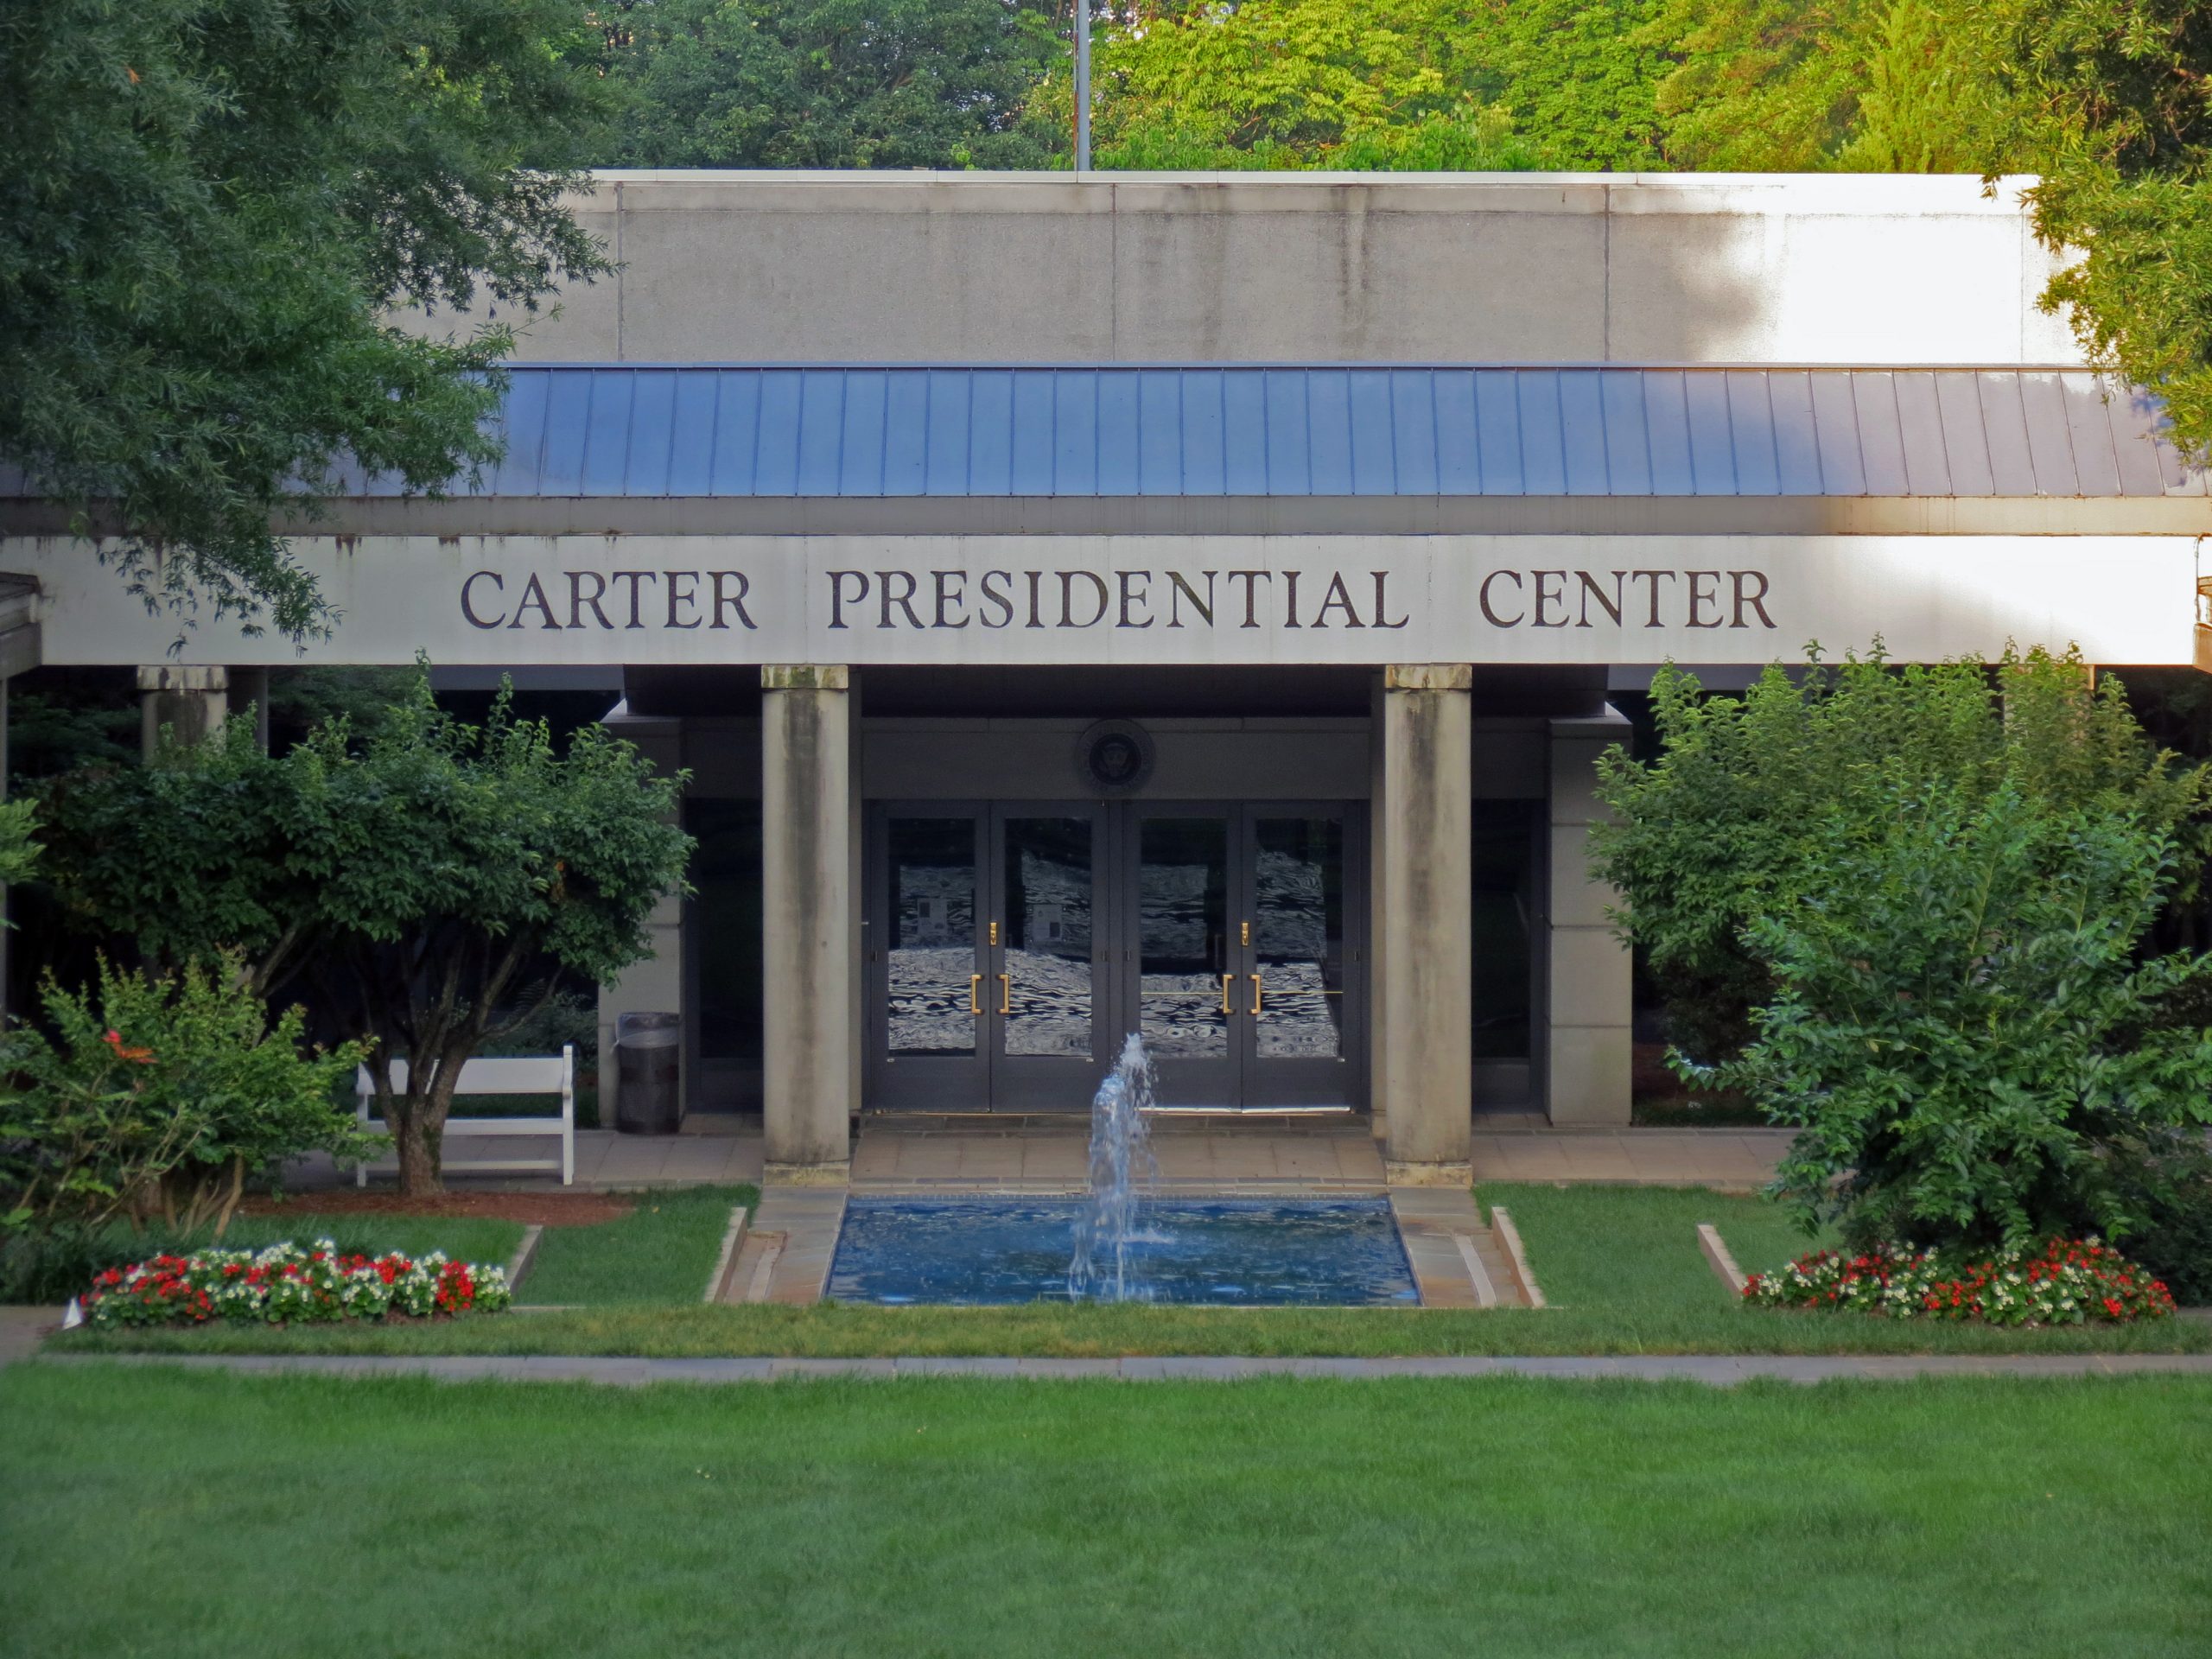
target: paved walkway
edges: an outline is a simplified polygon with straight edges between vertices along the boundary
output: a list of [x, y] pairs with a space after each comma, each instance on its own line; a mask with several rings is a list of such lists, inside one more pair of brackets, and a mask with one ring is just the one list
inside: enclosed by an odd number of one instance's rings
[[[986, 1192], [1046, 1194], [1085, 1191], [1088, 1179], [1089, 1118], [1072, 1115], [960, 1116], [887, 1114], [863, 1117], [851, 1165], [853, 1190], [874, 1193]], [[1386, 1187], [1382, 1159], [1366, 1119], [1348, 1116], [1319, 1118], [1154, 1117], [1148, 1122], [1150, 1143], [1160, 1173], [1154, 1190], [1171, 1194], [1233, 1190], [1254, 1197], [1273, 1193], [1381, 1192]]]
[[1478, 1116], [1471, 1155], [1477, 1181], [1713, 1186], [1723, 1188], [1756, 1188], [1769, 1180], [1796, 1132], [1789, 1129], [1737, 1128], [1554, 1128], [1540, 1119], [1491, 1121]]
[[975, 1376], [1027, 1379], [1236, 1380], [1265, 1376], [1458, 1379], [1515, 1376], [1577, 1380], [1689, 1381], [1721, 1388], [1763, 1379], [1808, 1384], [1841, 1380], [1899, 1380], [1941, 1376], [2073, 1377], [2155, 1374], [2212, 1377], [2212, 1355], [1795, 1357], [1775, 1356], [1446, 1357], [1394, 1358], [1143, 1357], [1092, 1359], [955, 1357], [823, 1359], [747, 1357], [685, 1359], [563, 1357], [88, 1356], [45, 1355], [29, 1363], [41, 1364], [155, 1364], [261, 1374], [307, 1374], [346, 1376], [421, 1376], [452, 1381], [576, 1382], [627, 1386], [664, 1382], [721, 1384], [801, 1379]]
[[[1478, 1116], [1471, 1151], [1477, 1180], [1757, 1188], [1769, 1179], [1792, 1132], [1759, 1129], [1553, 1129], [1539, 1116]], [[862, 1118], [851, 1168], [854, 1190], [880, 1192], [981, 1192], [1048, 1193], [1082, 1190], [1087, 1166], [1088, 1121], [1077, 1116], [976, 1117], [874, 1115]], [[1382, 1159], [1366, 1118], [1233, 1120], [1157, 1118], [1151, 1128], [1163, 1192], [1271, 1193], [1380, 1192], [1385, 1187]], [[760, 1182], [764, 1158], [758, 1117], [693, 1117], [681, 1135], [647, 1138], [596, 1129], [576, 1134], [576, 1188], [588, 1191]], [[287, 1172], [288, 1188], [312, 1192], [348, 1184], [352, 1177], [319, 1154]], [[552, 1184], [543, 1178], [474, 1179], [459, 1174], [452, 1186], [539, 1190]], [[473, 1143], [457, 1136], [451, 1144], [465, 1155]]]
[[1510, 1256], [1482, 1220], [1470, 1192], [1460, 1187], [1393, 1189], [1389, 1200], [1424, 1307], [1471, 1308], [1531, 1306]]
[[[763, 1144], [757, 1116], [694, 1128], [702, 1120], [695, 1116], [682, 1135], [665, 1136], [627, 1135], [610, 1130], [580, 1130], [575, 1135], [575, 1191], [633, 1191], [653, 1187], [760, 1184], [763, 1170]], [[353, 1185], [351, 1169], [340, 1169], [327, 1154], [316, 1154], [296, 1161], [285, 1171], [286, 1189], [294, 1192], [327, 1190]], [[456, 1190], [556, 1190], [559, 1185], [556, 1177], [475, 1177], [456, 1173], [447, 1184]], [[479, 1153], [490, 1156], [517, 1156], [516, 1146], [534, 1149], [552, 1141], [493, 1141], [455, 1135], [448, 1140], [448, 1154], [461, 1160]], [[394, 1178], [389, 1171], [372, 1177], [372, 1187], [391, 1185]]]

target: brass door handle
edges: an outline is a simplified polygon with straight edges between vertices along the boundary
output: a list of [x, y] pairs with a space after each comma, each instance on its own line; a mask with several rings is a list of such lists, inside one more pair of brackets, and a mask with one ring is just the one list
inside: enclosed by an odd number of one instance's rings
[[1230, 1002], [1230, 988], [1236, 976], [1224, 973], [1222, 976], [1222, 997], [1220, 1011], [1225, 1017], [1233, 1012]]
[[1253, 1002], [1249, 1013], [1255, 1017], [1262, 1013], [1262, 977], [1260, 974], [1255, 973], [1249, 975], [1253, 986]]
[[980, 983], [984, 976], [974, 973], [969, 979], [969, 1001], [971, 1015], [980, 1017], [983, 1011], [981, 1005], [978, 993]]
[[998, 1011], [1001, 1015], [1011, 1015], [1010, 1000], [1011, 994], [1010, 984], [1010, 974], [1002, 973], [998, 976], [1001, 982], [1002, 990], [1001, 1003]]

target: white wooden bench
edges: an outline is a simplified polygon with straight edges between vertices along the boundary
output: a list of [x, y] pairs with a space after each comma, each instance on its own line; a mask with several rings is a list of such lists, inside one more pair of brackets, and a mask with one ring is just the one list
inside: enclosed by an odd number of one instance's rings
[[[478, 1058], [463, 1062], [455, 1096], [558, 1093], [562, 1103], [558, 1116], [448, 1117], [443, 1132], [448, 1144], [454, 1137], [559, 1137], [558, 1152], [523, 1159], [476, 1158], [458, 1160], [449, 1154], [441, 1160], [446, 1172], [490, 1173], [559, 1173], [563, 1186], [573, 1184], [575, 1117], [574, 1047], [568, 1045], [559, 1057]], [[385, 1130], [385, 1126], [372, 1119], [373, 1085], [366, 1066], [357, 1067], [357, 1114], [362, 1127]], [[393, 1088], [404, 1089], [408, 1078], [407, 1062], [395, 1059], [391, 1065]], [[356, 1166], [357, 1186], [366, 1185], [371, 1166], [366, 1161]]]

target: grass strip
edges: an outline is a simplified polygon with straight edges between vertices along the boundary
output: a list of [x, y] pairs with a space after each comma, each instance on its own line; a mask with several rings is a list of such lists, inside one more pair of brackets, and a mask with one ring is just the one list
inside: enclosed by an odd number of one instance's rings
[[653, 1190], [639, 1195], [629, 1216], [587, 1226], [547, 1228], [526, 1287], [526, 1300], [533, 1303], [586, 1306], [697, 1305], [715, 1261], [734, 1205], [758, 1206], [759, 1189], [749, 1185]]
[[2212, 1384], [2176, 1378], [1749, 1385], [1740, 1389], [1527, 1380], [1104, 1383], [931, 1380], [783, 1384], [742, 1391], [288, 1378], [31, 1365], [0, 1371], [0, 1653], [42, 1656], [312, 1654], [505, 1656], [860, 1653], [994, 1655], [1118, 1650], [1268, 1656], [1489, 1652], [1576, 1656], [2137, 1655], [2194, 1651], [2212, 1601], [2202, 1520], [2212, 1498]]
[[[686, 1357], [722, 1355], [1107, 1357], [1129, 1355], [1373, 1356], [1447, 1354], [1821, 1354], [2184, 1352], [2212, 1351], [2212, 1325], [2190, 1321], [2020, 1331], [1743, 1307], [1714, 1279], [1697, 1249], [1695, 1223], [1715, 1222], [1746, 1271], [1774, 1267], [1805, 1245], [1764, 1200], [1685, 1189], [1484, 1185], [1476, 1195], [1484, 1206], [1503, 1202], [1514, 1215], [1552, 1307], [1546, 1310], [1273, 1309], [1044, 1304], [992, 1308], [700, 1306], [696, 1300], [721, 1238], [716, 1219], [750, 1189], [721, 1189], [681, 1227], [690, 1261], [667, 1277], [667, 1306], [603, 1301], [576, 1312], [397, 1326], [231, 1327], [100, 1333], [77, 1332], [54, 1340], [69, 1351], [586, 1354]], [[532, 1302], [583, 1302], [603, 1267], [576, 1264], [574, 1294], [556, 1291], [543, 1256], [526, 1288]], [[626, 1223], [548, 1232], [544, 1246], [581, 1249]], [[670, 1228], [646, 1206], [640, 1227]]]

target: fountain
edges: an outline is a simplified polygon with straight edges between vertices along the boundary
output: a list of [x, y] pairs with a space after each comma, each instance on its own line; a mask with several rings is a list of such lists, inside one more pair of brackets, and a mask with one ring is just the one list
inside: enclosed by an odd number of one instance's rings
[[1158, 1173], [1144, 1114], [1154, 1103], [1155, 1077], [1142, 1040], [1132, 1033], [1092, 1102], [1087, 1194], [1077, 1197], [927, 1198], [854, 1195], [847, 1205], [825, 1292], [831, 1300], [884, 1304], [1001, 1305], [1061, 1300], [1278, 1306], [1417, 1305], [1420, 1297], [1388, 1200], [1379, 1195], [1154, 1198]]
[[1112, 1302], [1148, 1300], [1143, 1289], [1130, 1280], [1130, 1245], [1136, 1239], [1140, 1205], [1157, 1174], [1144, 1114], [1154, 1104], [1154, 1075], [1141, 1035], [1132, 1032], [1093, 1100], [1088, 1171], [1089, 1202], [1075, 1224], [1075, 1250], [1067, 1272], [1070, 1298]]

